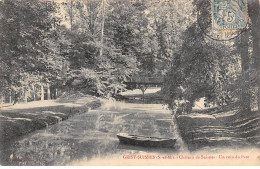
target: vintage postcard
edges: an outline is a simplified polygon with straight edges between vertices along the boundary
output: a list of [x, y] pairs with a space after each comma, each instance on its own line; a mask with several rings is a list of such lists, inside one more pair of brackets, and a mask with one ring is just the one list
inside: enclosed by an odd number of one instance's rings
[[260, 0], [255, 0], [0, 0], [0, 166], [7, 166], [214, 166], [256, 166], [260, 165], [260, 44]]

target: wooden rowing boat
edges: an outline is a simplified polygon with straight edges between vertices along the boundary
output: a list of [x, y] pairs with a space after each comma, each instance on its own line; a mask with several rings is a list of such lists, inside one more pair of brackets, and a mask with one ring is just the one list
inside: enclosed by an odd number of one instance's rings
[[130, 135], [126, 133], [119, 133], [118, 135], [117, 133], [118, 140], [119, 138], [120, 143], [134, 145], [138, 146], [151, 147], [156, 147], [173, 148], [175, 146], [176, 140], [177, 139], [164, 138], [152, 137], [137, 135]]

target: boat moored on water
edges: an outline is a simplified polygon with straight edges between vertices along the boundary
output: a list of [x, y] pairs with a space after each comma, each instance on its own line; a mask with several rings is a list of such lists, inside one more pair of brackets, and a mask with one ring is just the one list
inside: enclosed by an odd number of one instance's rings
[[131, 135], [127, 133], [118, 133], [117, 136], [120, 142], [120, 143], [132, 145], [138, 146], [149, 147], [158, 147], [169, 148], [173, 148], [175, 147], [176, 139], [166, 138], [151, 137], [147, 136], [137, 135]]

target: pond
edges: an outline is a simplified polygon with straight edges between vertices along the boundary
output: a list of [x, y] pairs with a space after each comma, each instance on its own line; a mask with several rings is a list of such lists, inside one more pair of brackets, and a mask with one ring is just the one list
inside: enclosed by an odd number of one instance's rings
[[[1, 165], [76, 165], [80, 164], [85, 165], [91, 165], [95, 162], [100, 163], [108, 161], [108, 159], [114, 159], [119, 162], [134, 155], [141, 155], [146, 158], [150, 158], [157, 156], [170, 155], [188, 151], [178, 134], [177, 128], [174, 123], [170, 111], [165, 109], [162, 104], [138, 104], [110, 101], [99, 108], [85, 113], [76, 115], [67, 120], [51, 126], [45, 129], [36, 131], [7, 144], [2, 152], [1, 159]], [[144, 148], [133, 146], [120, 144], [116, 134], [121, 132], [142, 135], [158, 137], [177, 138], [176, 146], [174, 149], [160, 148]]]

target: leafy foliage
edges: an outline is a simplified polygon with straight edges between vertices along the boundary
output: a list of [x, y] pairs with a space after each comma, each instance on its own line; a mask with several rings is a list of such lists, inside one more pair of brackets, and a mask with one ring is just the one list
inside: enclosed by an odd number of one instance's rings
[[[20, 93], [20, 97], [27, 96], [31, 99], [40, 94], [40, 87], [49, 88], [52, 94], [58, 88], [65, 91], [74, 90], [80, 90], [88, 94], [110, 97], [116, 94], [125, 87], [123, 82], [134, 76], [145, 77], [165, 77], [163, 92], [171, 108], [176, 107], [174, 100], [182, 100], [181, 107], [185, 112], [189, 112], [195, 101], [202, 97], [206, 98], [208, 104], [224, 105], [241, 99], [244, 94], [256, 95], [256, 91], [251, 87], [251, 83], [245, 83], [259, 71], [250, 69], [257, 69], [256, 58], [250, 58], [252, 49], [254, 57], [257, 55], [257, 38], [252, 38], [256, 30], [257, 19], [250, 15], [254, 27], [248, 31], [248, 35], [243, 39], [224, 42], [213, 41], [205, 36], [211, 24], [210, 1], [195, 0], [191, 1], [161, 1], [153, 0], [149, 1], [129, 0], [65, 0], [61, 2], [52, 2], [37, 0], [5, 0], [0, 3], [0, 77], [1, 81], [0, 86], [1, 94]], [[241, 46], [248, 46], [242, 50]], [[239, 85], [242, 81], [244, 85]]]

